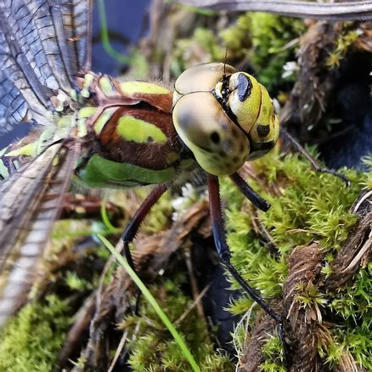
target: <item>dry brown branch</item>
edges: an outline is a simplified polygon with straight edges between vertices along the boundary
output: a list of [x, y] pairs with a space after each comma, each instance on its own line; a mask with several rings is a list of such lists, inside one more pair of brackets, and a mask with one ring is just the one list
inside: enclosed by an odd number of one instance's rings
[[275, 327], [275, 323], [269, 316], [265, 316], [257, 320], [254, 329], [252, 336], [247, 344], [244, 348], [242, 357], [239, 360], [237, 371], [240, 372], [253, 372], [258, 371], [259, 366], [264, 360], [264, 356], [262, 352], [262, 348], [274, 332]]
[[196, 7], [215, 10], [238, 11], [256, 11], [273, 13], [285, 16], [330, 20], [366, 20], [372, 18], [372, 1], [353, 1], [338, 3], [325, 3], [301, 1], [281, 0], [262, 0], [258, 1], [252, 0], [179, 0], [179, 2]]
[[292, 358], [294, 362], [292, 371], [313, 372], [320, 370], [321, 364], [317, 351], [317, 346], [319, 335], [318, 329], [323, 320], [317, 302], [304, 307], [299, 297], [304, 294], [308, 288], [315, 285], [316, 279], [320, 272], [322, 256], [318, 244], [312, 242], [310, 245], [296, 248], [289, 257], [289, 274], [283, 290], [283, 302], [288, 321], [288, 327], [287, 334], [291, 340], [292, 350]]
[[361, 266], [365, 266], [371, 259], [372, 249], [372, 212], [369, 212], [358, 222], [350, 236], [337, 255], [332, 263], [332, 273], [326, 281], [326, 287], [330, 290], [335, 290], [342, 287], [347, 282], [351, 279], [354, 274], [358, 271]]

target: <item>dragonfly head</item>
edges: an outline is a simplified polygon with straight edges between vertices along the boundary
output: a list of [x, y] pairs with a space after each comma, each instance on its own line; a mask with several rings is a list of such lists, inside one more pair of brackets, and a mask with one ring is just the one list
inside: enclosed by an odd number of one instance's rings
[[279, 122], [274, 110], [272, 101], [265, 87], [258, 83], [254, 77], [244, 72], [237, 72], [233, 67], [219, 63], [211, 63], [190, 67], [176, 80], [173, 101], [173, 121], [178, 134], [186, 145], [193, 153], [200, 166], [209, 173], [216, 175], [229, 175], [237, 171], [243, 164], [247, 160], [261, 156], [272, 148], [278, 139], [279, 131]]

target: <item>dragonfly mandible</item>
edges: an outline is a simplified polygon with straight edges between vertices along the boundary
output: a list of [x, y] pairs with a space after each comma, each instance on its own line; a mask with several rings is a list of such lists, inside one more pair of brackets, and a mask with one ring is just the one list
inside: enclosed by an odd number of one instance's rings
[[244, 162], [263, 155], [274, 147], [279, 135], [279, 121], [267, 90], [252, 76], [223, 63], [210, 63], [189, 68], [176, 80], [174, 92], [159, 84], [135, 81], [122, 81], [90, 71], [92, 2], [88, 0], [29, 1], [17, 0], [1, 0], [0, 5], [0, 60], [2, 65], [0, 89], [0, 118], [2, 131], [7, 131], [21, 121], [31, 121], [38, 124], [37, 132], [4, 150], [1, 167], [3, 179], [0, 197], [0, 265], [1, 271], [0, 294], [0, 323], [4, 322], [20, 306], [19, 300], [28, 288], [27, 283], [41, 257], [54, 221], [60, 212], [63, 196], [75, 176], [90, 187], [128, 187], [153, 184], [154, 188], [132, 219], [123, 234], [125, 253], [129, 262], [133, 265], [129, 247], [142, 221], [153, 205], [170, 186], [196, 171], [203, 171], [207, 174], [213, 232], [216, 246], [221, 262], [249, 295], [281, 326], [281, 318], [243, 279], [230, 263], [230, 252], [226, 242], [219, 190], [218, 176], [229, 176], [246, 197], [260, 209], [266, 211], [270, 205], [253, 191], [237, 172]]

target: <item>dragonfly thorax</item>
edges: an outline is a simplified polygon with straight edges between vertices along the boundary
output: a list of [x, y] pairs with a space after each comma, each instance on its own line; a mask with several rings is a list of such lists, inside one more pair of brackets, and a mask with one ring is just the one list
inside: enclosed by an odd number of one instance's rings
[[82, 86], [82, 96], [91, 97], [92, 106], [81, 109], [78, 114], [80, 126], [84, 123], [90, 135], [94, 138], [94, 151], [82, 162], [77, 171], [78, 176], [87, 184], [94, 187], [117, 187], [156, 184], [171, 181], [183, 170], [193, 164], [192, 155], [187, 149], [186, 153], [173, 125], [171, 112], [172, 104], [172, 93], [166, 88], [158, 84], [138, 81], [120, 81], [105, 75], [95, 75], [90, 73], [85, 76]]

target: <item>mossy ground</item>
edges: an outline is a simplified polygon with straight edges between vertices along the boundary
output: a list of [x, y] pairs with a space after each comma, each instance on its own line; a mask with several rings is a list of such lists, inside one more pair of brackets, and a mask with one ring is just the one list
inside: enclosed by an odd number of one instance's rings
[[62, 300], [55, 295], [51, 295], [41, 302], [36, 302], [26, 305], [19, 313], [7, 326], [2, 332], [0, 346], [0, 370], [10, 372], [44, 372], [53, 370], [60, 350], [64, 343], [66, 334], [70, 326], [72, 325], [71, 308], [68, 301]]
[[[279, 297], [288, 271], [286, 259], [294, 247], [317, 241], [325, 252], [323, 271], [327, 275], [333, 258], [345, 240], [356, 219], [348, 210], [370, 175], [346, 169], [342, 171], [352, 180], [352, 187], [346, 188], [340, 179], [329, 175], [316, 173], [299, 155], [283, 155], [275, 151], [265, 158], [254, 162], [253, 166], [258, 179], [265, 183], [266, 192], [253, 179], [250, 184], [271, 202], [272, 208], [266, 213], [258, 212], [257, 217], [269, 232], [277, 249], [275, 256], [253, 231], [251, 216], [246, 209], [251, 207], [228, 178], [222, 181], [222, 194], [226, 204], [226, 219], [229, 245], [233, 254], [232, 261], [244, 278], [266, 298]], [[53, 295], [44, 300], [27, 305], [3, 332], [0, 344], [0, 369], [12, 371], [51, 371], [67, 331], [73, 320], [68, 302]], [[352, 283], [337, 293], [310, 293], [302, 299], [305, 307], [308, 302], [317, 301], [323, 309], [327, 308], [339, 317], [338, 327], [332, 330], [334, 342], [326, 347], [319, 345], [320, 350], [330, 365], [336, 364], [343, 351], [349, 350], [357, 362], [367, 368], [371, 368], [371, 356], [367, 354], [371, 347], [372, 334], [369, 326], [371, 322], [369, 267], [361, 268]], [[204, 319], [199, 317], [194, 308], [182, 322], [175, 322], [193, 302], [187, 289], [187, 273], [172, 273], [149, 288], [170, 318], [177, 326], [203, 371], [234, 371], [233, 362], [222, 352], [215, 350], [210, 332]], [[174, 341], [160, 322], [149, 304], [143, 303], [140, 317], [129, 316], [116, 326], [129, 334], [130, 364], [135, 371], [188, 371], [189, 367]], [[278, 339], [272, 338], [264, 349], [267, 359], [262, 367], [266, 371], [275, 371], [281, 368], [277, 363], [280, 350]], [[252, 306], [252, 301], [244, 295], [230, 306], [230, 311], [235, 314], [245, 314]], [[77, 281], [67, 272], [66, 280], [76, 291], [81, 287], [73, 284]], [[169, 202], [163, 203], [164, 211], [171, 211]], [[280, 195], [272, 195], [271, 186], [280, 191]], [[158, 207], [154, 214], [160, 213]], [[239, 339], [234, 341], [239, 345]]]
[[[277, 150], [252, 164], [257, 178], [248, 182], [273, 205], [267, 213], [253, 212], [249, 204], [227, 178], [222, 181], [221, 190], [225, 205], [226, 222], [233, 263], [247, 281], [267, 299], [280, 297], [288, 272], [287, 257], [295, 247], [317, 241], [325, 253], [322, 272], [326, 276], [331, 274], [331, 263], [357, 220], [348, 210], [363, 187], [372, 187], [372, 172], [363, 173], [348, 169], [341, 170], [351, 179], [351, 187], [346, 189], [341, 180], [330, 175], [317, 173], [298, 155], [282, 155]], [[52, 371], [67, 333], [74, 319], [69, 300], [53, 294], [29, 304], [12, 320], [1, 334], [0, 349], [0, 371]], [[248, 57], [260, 82], [277, 92], [294, 77], [286, 78], [282, 77], [283, 65], [294, 58], [296, 43], [292, 43], [305, 29], [302, 21], [265, 14], [247, 14], [239, 17], [237, 23], [220, 34], [229, 50], [229, 57], [232, 61]], [[325, 293], [309, 289], [307, 295], [302, 297], [303, 306], [314, 302], [335, 314], [339, 320], [336, 328], [332, 329], [333, 342], [329, 345], [319, 345], [319, 352], [329, 365], [336, 365], [343, 351], [348, 350], [359, 364], [370, 371], [372, 356], [368, 352], [372, 350], [370, 281], [371, 269], [370, 264], [360, 269], [351, 283], [336, 293]], [[133, 336], [129, 345], [130, 355], [129, 362], [134, 371], [189, 371], [189, 367], [176, 345], [147, 303], [142, 304], [141, 317], [129, 316], [115, 326]], [[176, 324], [203, 371], [235, 371], [234, 363], [214, 346], [212, 333], [203, 318], [193, 309], [184, 320]], [[172, 321], [176, 321], [193, 302], [186, 284], [186, 273], [172, 273], [167, 277], [159, 280], [149, 288]], [[188, 66], [189, 60], [186, 51], [194, 41], [203, 47], [209, 60], [224, 60], [225, 49], [210, 30], [198, 28], [190, 39], [178, 41], [174, 49], [171, 68], [176, 76]], [[169, 193], [155, 209], [142, 230], [150, 234], [165, 228], [171, 223], [171, 197]], [[266, 362], [261, 366], [264, 371], [280, 371], [280, 341], [274, 337], [264, 347]], [[252, 216], [260, 222], [269, 233], [276, 248], [274, 252], [253, 230]], [[244, 314], [252, 308], [253, 302], [244, 296], [229, 306], [233, 314]], [[70, 272], [65, 277], [70, 288], [77, 291], [87, 290], [86, 282]], [[336, 59], [327, 61], [330, 66], [336, 65], [344, 54], [341, 47]], [[97, 223], [87, 234], [102, 228], [103, 223]], [[241, 333], [235, 332], [238, 353]], [[341, 39], [347, 44], [356, 35]], [[255, 306], [250, 324], [254, 324]]]
[[[332, 261], [354, 226], [358, 218], [350, 212], [350, 208], [370, 176], [370, 172], [359, 172], [345, 168], [341, 171], [353, 182], [348, 189], [341, 180], [330, 175], [317, 173], [297, 154], [282, 156], [275, 151], [254, 163], [254, 168], [257, 175], [270, 189], [273, 185], [280, 195], [262, 192], [263, 196], [271, 203], [271, 207], [267, 213], [258, 212], [256, 217], [269, 233], [277, 249], [274, 253], [254, 232], [251, 218], [244, 206], [245, 202], [239, 193], [227, 179], [223, 186], [222, 193], [226, 199], [227, 212], [228, 242], [233, 253], [232, 261], [246, 280], [266, 298], [274, 298], [280, 296], [288, 273], [287, 259], [293, 248], [317, 242], [324, 253], [324, 259], [322, 263], [322, 272], [326, 277], [330, 275]], [[337, 320], [337, 326], [332, 331], [335, 342], [327, 346], [319, 344], [319, 350], [329, 365], [337, 365], [342, 352], [349, 351], [357, 362], [368, 370], [371, 368], [372, 333], [370, 327], [372, 317], [371, 298], [371, 282], [367, 279], [371, 274], [372, 266], [369, 264], [361, 268], [351, 283], [333, 293], [323, 292], [316, 288], [307, 288], [304, 295], [299, 298], [304, 307], [317, 303], [323, 311], [330, 311]], [[252, 307], [252, 300], [246, 297], [242, 297], [230, 306], [230, 310], [235, 314], [244, 314]], [[279, 357], [280, 344], [276, 342], [278, 348], [275, 354], [271, 343], [263, 369], [267, 371], [277, 371], [281, 366], [272, 363], [269, 356]], [[256, 189], [260, 186], [252, 182]]]
[[[223, 351], [216, 352], [205, 319], [200, 317], [194, 307], [180, 322], [181, 316], [192, 306], [193, 302], [181, 289], [186, 280], [184, 274], [176, 274], [155, 286], [149, 288], [186, 341], [194, 357], [198, 363], [202, 371], [228, 371], [233, 370], [233, 363]], [[141, 317], [128, 316], [120, 326], [131, 334], [137, 332], [135, 339], [130, 345], [131, 355], [128, 362], [135, 372], [139, 372], [144, 370], [157, 372], [164, 371], [189, 371], [190, 367], [174, 340], [164, 327], [150, 305], [144, 304]]]

